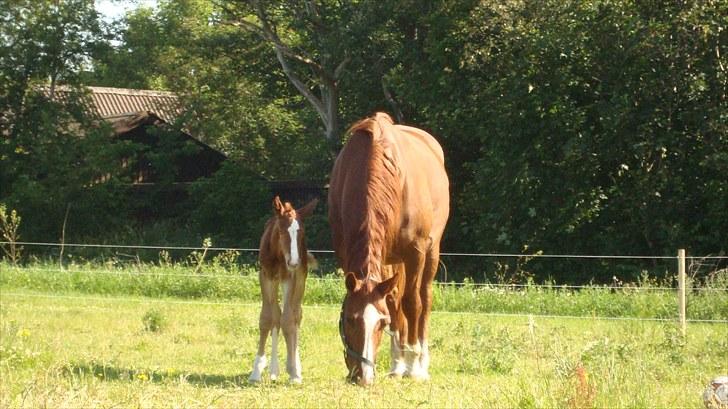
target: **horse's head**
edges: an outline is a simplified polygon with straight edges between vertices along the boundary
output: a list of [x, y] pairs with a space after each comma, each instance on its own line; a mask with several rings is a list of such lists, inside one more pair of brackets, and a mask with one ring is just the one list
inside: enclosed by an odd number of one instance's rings
[[368, 385], [372, 383], [374, 378], [374, 366], [377, 350], [381, 341], [383, 331], [391, 322], [389, 307], [398, 276], [394, 276], [382, 282], [376, 282], [370, 279], [358, 279], [354, 273], [348, 272], [345, 279], [347, 294], [343, 302], [339, 325], [340, 333], [345, 350], [345, 361], [349, 372], [348, 380], [362, 385]]
[[273, 201], [273, 212], [279, 234], [278, 235], [279, 245], [284, 255], [287, 267], [291, 268], [295, 268], [307, 257], [304, 230], [304, 219], [313, 213], [319, 199], [315, 199], [297, 210], [288, 202], [283, 203], [277, 195]]

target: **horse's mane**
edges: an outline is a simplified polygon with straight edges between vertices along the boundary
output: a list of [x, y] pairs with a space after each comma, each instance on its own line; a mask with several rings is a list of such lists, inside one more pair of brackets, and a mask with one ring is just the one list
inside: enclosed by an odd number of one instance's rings
[[390, 116], [384, 113], [377, 113], [373, 117], [362, 120], [353, 125], [349, 131], [352, 138], [367, 138], [371, 147], [365, 174], [367, 188], [366, 195], [365, 217], [359, 234], [353, 247], [358, 254], [352, 254], [354, 260], [361, 263], [361, 267], [367, 267], [369, 277], [377, 279], [382, 279], [381, 265], [386, 258], [386, 242], [393, 240], [395, 219], [399, 215], [401, 198], [400, 171], [398, 163], [397, 147], [394, 140], [396, 130]]

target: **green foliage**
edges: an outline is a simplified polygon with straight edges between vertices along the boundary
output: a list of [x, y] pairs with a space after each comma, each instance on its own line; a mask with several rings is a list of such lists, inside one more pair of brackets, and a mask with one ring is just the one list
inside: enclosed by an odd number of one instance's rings
[[[186, 266], [179, 264], [157, 266], [143, 263], [130, 266], [110, 261], [106, 268], [91, 264], [70, 264], [63, 273], [43, 264], [20, 268], [2, 265], [0, 285], [6, 288], [111, 295], [130, 295], [154, 297], [205, 298], [216, 300], [258, 301], [260, 294], [258, 279], [258, 266], [246, 264], [233, 270], [205, 263], [204, 274], [193, 273], [196, 266]], [[435, 285], [433, 310], [441, 311], [479, 312], [483, 313], [613, 317], [618, 318], [677, 319], [677, 298], [674, 292], [635, 287], [617, 291], [597, 286], [579, 290], [537, 287], [518, 289], [504, 287]], [[723, 287], [706, 287], [689, 295], [688, 319], [724, 320], [728, 315], [728, 294]], [[339, 305], [345, 294], [342, 278], [335, 273], [320, 277], [309, 273], [304, 301], [306, 305], [319, 304]], [[507, 369], [506, 362], [495, 361], [488, 363], [492, 356], [486, 354], [479, 365], [483, 365]], [[507, 355], [515, 351], [486, 351], [494, 355]], [[480, 348], [479, 344], [463, 345], [466, 351]], [[488, 339], [491, 335], [483, 334], [475, 338]]]
[[190, 188], [190, 198], [194, 211], [191, 216], [195, 230], [214, 237], [216, 243], [238, 247], [257, 247], [263, 224], [270, 214], [270, 194], [264, 180], [249, 171], [238, 163], [228, 159], [213, 176], [196, 181]]
[[6, 244], [0, 245], [0, 247], [3, 251], [3, 258], [7, 257], [11, 263], [16, 264], [22, 256], [23, 246], [17, 244], [20, 240], [20, 235], [18, 231], [21, 222], [21, 218], [15, 209], [11, 210], [10, 214], [7, 213], [7, 209], [5, 205], [0, 202], [0, 236]]
[[[550, 2], [461, 2], [457, 8], [438, 1], [427, 16], [410, 17], [423, 37], [401, 56], [419, 64], [397, 76], [397, 89], [421, 123], [431, 126], [444, 141], [451, 175], [454, 179], [453, 213], [446, 246], [460, 248], [470, 242], [473, 249], [513, 253], [528, 247], [528, 252], [607, 254], [671, 254], [682, 245], [699, 254], [725, 253], [727, 243], [717, 232], [727, 229], [725, 214], [715, 213], [715, 204], [725, 202], [728, 197], [721, 177], [726, 171], [726, 116], [725, 38], [726, 5], [719, 2], [675, 4], [650, 10], [627, 1]], [[537, 277], [544, 278], [544, 270], [536, 266]], [[572, 277], [580, 271], [566, 268]], [[632, 280], [640, 269], [631, 271]]]
[[163, 315], [159, 310], [155, 309], [151, 309], [145, 313], [142, 319], [143, 326], [145, 331], [152, 332], [158, 332], [162, 330], [165, 325], [166, 320]]
[[[452, 213], [443, 248], [454, 251], [533, 253], [672, 255], [680, 247], [693, 254], [726, 254], [728, 147], [728, 75], [728, 4], [717, 1], [644, 4], [621, 0], [573, 1], [430, 1], [425, 3], [402, 0], [303, 3], [285, 0], [264, 3], [259, 11], [253, 4], [204, 0], [162, 1], [156, 9], [137, 8], [104, 32], [90, 1], [10, 0], [0, 11], [0, 187], [0, 200], [25, 216], [21, 233], [26, 240], [56, 241], [68, 206], [70, 237], [94, 241], [140, 236], [150, 244], [190, 244], [210, 235], [221, 244], [255, 246], [268, 205], [261, 179], [325, 179], [332, 163], [332, 144], [321, 138], [376, 110], [387, 110], [405, 122], [428, 129], [442, 142], [452, 186]], [[190, 193], [194, 199], [170, 219], [140, 228], [128, 215], [135, 209], [111, 165], [136, 147], [107, 143], [107, 131], [82, 118], [81, 84], [173, 90], [189, 108], [178, 124], [234, 159], [217, 176], [195, 183]], [[503, 280], [553, 279], [562, 282], [636, 281], [642, 270], [664, 275], [670, 269], [658, 262], [580, 264], [572, 261], [524, 261], [473, 262], [451, 270], [450, 278], [484, 281], [495, 274]], [[269, 37], [263, 41], [260, 31], [240, 29], [242, 23], [260, 23], [263, 15], [274, 25], [290, 65], [284, 70]], [[328, 248], [328, 227], [321, 211], [308, 225], [311, 248]], [[58, 83], [77, 90], [63, 106], [38, 89], [55, 87]], [[161, 171], [173, 169], [170, 150], [151, 154]], [[158, 192], [143, 199], [156, 209], [165, 196]], [[326, 115], [311, 100], [333, 101]], [[94, 185], [89, 181], [111, 172], [110, 182]], [[303, 81], [295, 85], [290, 72]]]

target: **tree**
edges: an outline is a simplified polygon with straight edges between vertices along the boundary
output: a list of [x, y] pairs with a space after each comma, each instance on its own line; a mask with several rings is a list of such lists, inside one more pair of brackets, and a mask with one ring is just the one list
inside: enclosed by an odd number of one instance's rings
[[339, 3], [308, 1], [288, 1], [264, 2], [253, 0], [238, 2], [234, 6], [220, 3], [220, 7], [225, 10], [231, 23], [257, 35], [262, 40], [272, 46], [276, 57], [289, 81], [306, 99], [315, 110], [324, 126], [324, 134], [327, 141], [335, 147], [340, 143], [341, 131], [339, 105], [340, 92], [339, 83], [352, 58], [342, 39], [346, 39], [347, 17], [351, 17], [351, 9]]
[[[84, 223], [74, 223], [77, 233], [103, 231], [111, 217], [123, 212], [118, 205], [116, 179], [102, 184], [94, 183], [101, 175], [112, 174], [120, 156], [130, 151], [130, 146], [112, 143], [110, 128], [89, 117], [84, 100], [84, 92], [78, 81], [78, 73], [97, 41], [98, 25], [92, 1], [74, 0], [65, 2], [12, 0], [9, 8], [0, 8], [0, 37], [3, 41], [0, 50], [0, 136], [3, 140], [0, 144], [0, 201], [5, 202], [24, 216], [24, 237], [29, 240], [58, 238], [66, 210], [71, 206], [75, 214], [86, 213]], [[56, 90], [60, 83], [65, 89], [64, 98], [57, 98]]]

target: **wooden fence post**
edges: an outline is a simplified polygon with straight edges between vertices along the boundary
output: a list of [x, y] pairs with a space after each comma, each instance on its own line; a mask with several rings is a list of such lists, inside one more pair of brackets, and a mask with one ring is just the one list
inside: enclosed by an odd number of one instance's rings
[[686, 336], [686, 268], [685, 259], [686, 261], [685, 249], [679, 249], [677, 254], [678, 262], [678, 299], [679, 317], [680, 325], [683, 337]]

